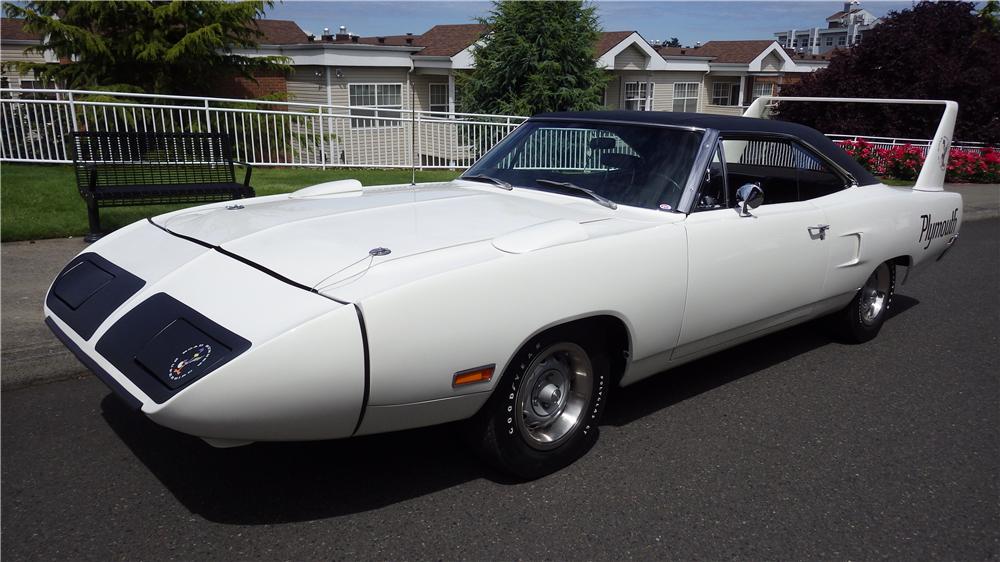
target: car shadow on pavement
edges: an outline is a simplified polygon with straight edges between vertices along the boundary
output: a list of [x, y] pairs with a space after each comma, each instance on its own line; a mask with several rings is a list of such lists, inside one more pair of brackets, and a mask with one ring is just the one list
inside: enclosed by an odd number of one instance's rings
[[[657, 411], [738, 379], [748, 376], [807, 352], [828, 345], [844, 345], [833, 338], [823, 318], [792, 327], [708, 356], [656, 375], [624, 388], [615, 389], [602, 418], [602, 425], [623, 426]], [[887, 321], [920, 303], [917, 299], [896, 293], [886, 317]]]
[[[104, 420], [133, 453], [188, 510], [216, 523], [249, 525], [273, 524], [323, 519], [373, 510], [483, 478], [502, 485], [517, 483], [483, 464], [460, 438], [455, 424], [343, 440], [290, 443], [259, 443], [231, 449], [215, 449], [196, 438], [159, 426], [126, 406], [111, 393], [101, 403]], [[617, 391], [610, 401], [602, 424], [621, 426], [686, 399], [764, 369], [821, 346], [833, 344], [831, 338], [815, 323], [783, 331], [683, 366], [664, 376], [658, 376]], [[890, 314], [898, 315], [919, 302], [911, 298], [898, 295]]]
[[255, 443], [247, 446], [227, 449], [213, 448], [197, 438], [159, 426], [137, 412], [129, 409], [112, 393], [102, 401], [103, 415], [109, 425], [134, 454], [188, 510], [214, 522], [246, 525], [283, 523], [322, 519], [368, 511], [455, 486], [480, 477], [501, 481], [503, 477], [495, 474], [466, 449], [453, 424], [342, 440], [280, 443]]

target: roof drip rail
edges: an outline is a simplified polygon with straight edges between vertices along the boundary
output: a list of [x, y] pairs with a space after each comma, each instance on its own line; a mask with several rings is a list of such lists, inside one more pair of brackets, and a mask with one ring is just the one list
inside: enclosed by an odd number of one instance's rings
[[943, 187], [958, 109], [958, 102], [947, 100], [896, 99], [868, 98], [801, 97], [762, 96], [753, 101], [743, 114], [744, 117], [757, 118], [767, 118], [775, 104], [779, 102], [813, 102], [903, 104], [910, 105], [944, 105], [944, 110], [932, 141], [928, 149], [927, 156], [913, 189], [919, 191], [943, 191]]

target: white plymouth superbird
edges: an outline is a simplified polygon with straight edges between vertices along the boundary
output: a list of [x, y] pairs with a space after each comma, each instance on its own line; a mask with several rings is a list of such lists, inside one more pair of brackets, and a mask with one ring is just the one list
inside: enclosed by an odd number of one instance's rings
[[[474, 447], [498, 467], [528, 479], [563, 468], [594, 444], [610, 386], [625, 385], [727, 347], [827, 314], [845, 340], [862, 343], [876, 336], [892, 303], [898, 268], [908, 273], [941, 257], [957, 237], [963, 214], [960, 195], [941, 191], [957, 105], [940, 101], [946, 111], [915, 187], [884, 186], [817, 130], [768, 119], [675, 113], [605, 112], [541, 114], [524, 123], [454, 182], [368, 188], [353, 180], [326, 183], [286, 194], [201, 206], [140, 221], [103, 238], [71, 261], [49, 289], [44, 308], [46, 322], [62, 341], [116, 393], [156, 422], [222, 447], [261, 441], [341, 438], [464, 420]], [[747, 113], [763, 114], [763, 97]]]

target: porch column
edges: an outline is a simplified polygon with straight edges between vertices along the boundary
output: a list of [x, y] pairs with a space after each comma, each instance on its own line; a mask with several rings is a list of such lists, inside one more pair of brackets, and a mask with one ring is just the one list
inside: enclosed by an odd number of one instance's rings
[[745, 100], [747, 99], [746, 92], [746, 75], [740, 75], [740, 94], [739, 105], [741, 108], [745, 106]]
[[454, 119], [454, 114], [456, 111], [455, 100], [455, 77], [452, 70], [448, 75], [448, 109], [450, 118]]

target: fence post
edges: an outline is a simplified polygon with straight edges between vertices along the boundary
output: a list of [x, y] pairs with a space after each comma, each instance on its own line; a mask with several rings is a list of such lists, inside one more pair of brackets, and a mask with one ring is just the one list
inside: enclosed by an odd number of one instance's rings
[[323, 106], [320, 106], [318, 111], [319, 129], [319, 142], [321, 161], [321, 169], [325, 170], [327, 161], [326, 154], [326, 146], [324, 130]]
[[209, 101], [205, 98], [204, 103], [205, 113], [207, 129], [207, 132], [212, 133], [211, 117], [209, 105]]
[[75, 107], [74, 96], [71, 90], [68, 94], [69, 105], [71, 121], [72, 129], [73, 132], [78, 132], [78, 125], [75, 111]]

